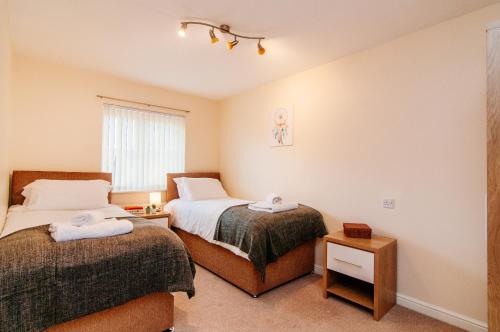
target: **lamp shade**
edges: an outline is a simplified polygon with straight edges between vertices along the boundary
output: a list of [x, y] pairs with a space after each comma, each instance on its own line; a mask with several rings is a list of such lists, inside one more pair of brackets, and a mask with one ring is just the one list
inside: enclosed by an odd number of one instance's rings
[[211, 43], [214, 44], [218, 42], [219, 42], [219, 40], [216, 36], [213, 27], [210, 31], [209, 29], [209, 34], [211, 39]]
[[151, 192], [149, 195], [150, 204], [152, 205], [156, 205], [157, 206], [161, 205], [161, 192]]
[[263, 55], [265, 52], [266, 51], [264, 47], [263, 48], [261, 44], [259, 40], [257, 47], [258, 45], [258, 53], [259, 55]]
[[228, 49], [231, 50], [240, 42], [235, 38], [232, 42], [227, 42], [227, 44], [226, 44]]
[[184, 37], [186, 35], [187, 23], [181, 23], [180, 29], [178, 31], [179, 36]]

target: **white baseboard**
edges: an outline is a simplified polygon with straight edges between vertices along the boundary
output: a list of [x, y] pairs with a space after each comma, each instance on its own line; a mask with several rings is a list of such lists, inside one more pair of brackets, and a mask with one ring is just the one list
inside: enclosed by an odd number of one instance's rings
[[446, 309], [429, 303], [424, 302], [400, 293], [397, 293], [397, 304], [425, 315], [472, 332], [486, 332], [488, 329], [486, 323]]
[[[487, 323], [463, 315], [446, 309], [411, 297], [397, 292], [397, 304], [425, 315], [472, 332], [488, 332]], [[323, 274], [323, 266], [316, 264], [314, 266], [314, 273], [321, 275]]]

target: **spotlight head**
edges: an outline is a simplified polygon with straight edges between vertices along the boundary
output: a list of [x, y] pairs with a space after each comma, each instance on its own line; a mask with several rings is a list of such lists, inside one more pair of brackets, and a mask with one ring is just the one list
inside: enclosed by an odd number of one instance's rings
[[180, 28], [178, 32], [179, 36], [184, 37], [186, 33], [187, 25], [187, 23], [183, 23], [185, 22], [181, 23], [181, 24]]
[[260, 55], [264, 55], [266, 51], [264, 47], [263, 48], [259, 39], [258, 46], [257, 44], [258, 48], [258, 54]]
[[214, 44], [218, 42], [219, 42], [219, 40], [216, 36], [214, 30], [214, 29], [213, 27], [210, 31], [209, 29], [209, 34], [211, 39], [211, 43]]
[[236, 38], [235, 36], [235, 39], [231, 42], [227, 42], [227, 46], [228, 50], [232, 50], [239, 42]]

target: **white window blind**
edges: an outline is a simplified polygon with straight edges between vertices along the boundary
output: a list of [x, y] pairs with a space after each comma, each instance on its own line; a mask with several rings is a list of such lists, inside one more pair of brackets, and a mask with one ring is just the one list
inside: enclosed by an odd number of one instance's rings
[[180, 116], [140, 110], [132, 108], [108, 104], [104, 104], [102, 148], [102, 171], [113, 173], [113, 192], [145, 191], [166, 190], [166, 172], [184, 172], [185, 152], [185, 118]]

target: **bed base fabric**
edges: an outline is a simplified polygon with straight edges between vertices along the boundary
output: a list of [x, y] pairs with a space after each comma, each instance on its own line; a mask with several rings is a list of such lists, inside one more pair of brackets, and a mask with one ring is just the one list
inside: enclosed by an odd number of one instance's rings
[[190, 252], [192, 257], [195, 262], [255, 297], [271, 289], [304, 275], [312, 272], [314, 268], [314, 255], [315, 239], [306, 242], [280, 257], [277, 261], [270, 263], [266, 266], [265, 281], [261, 281], [261, 275], [257, 270], [252, 262], [234, 254], [228, 250], [220, 246], [210, 243], [198, 236], [174, 227], [174, 230], [184, 242]]
[[53, 326], [47, 329], [48, 332], [95, 332], [99, 331], [114, 332], [158, 332], [167, 330], [173, 328], [174, 297], [170, 293], [157, 292], [130, 301], [122, 305], [117, 306], [94, 313], [69, 321]]

